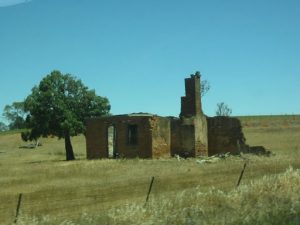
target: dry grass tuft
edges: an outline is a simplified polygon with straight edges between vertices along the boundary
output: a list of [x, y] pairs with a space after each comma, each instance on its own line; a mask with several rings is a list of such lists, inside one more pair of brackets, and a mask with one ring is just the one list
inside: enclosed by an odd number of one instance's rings
[[267, 176], [255, 181], [248, 185], [244, 185], [229, 192], [222, 191], [215, 188], [211, 188], [206, 192], [202, 192], [199, 187], [185, 190], [178, 193], [170, 193], [157, 196], [146, 205], [139, 203], [129, 203], [109, 210], [104, 213], [100, 211], [95, 215], [91, 215], [84, 213], [76, 221], [68, 220], [60, 221], [50, 217], [31, 218], [25, 217], [20, 220], [19, 225], [28, 224], [59, 224], [63, 225], [88, 224], [139, 224], [143, 225], [190, 224], [247, 224], [251, 225], [256, 224], [299, 224], [300, 220], [300, 171], [290, 168], [286, 172], [277, 175]]

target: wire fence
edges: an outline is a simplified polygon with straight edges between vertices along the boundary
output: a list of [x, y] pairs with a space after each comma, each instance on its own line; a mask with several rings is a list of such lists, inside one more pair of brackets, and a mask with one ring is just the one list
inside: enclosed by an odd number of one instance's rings
[[72, 190], [65, 191], [61, 190], [57, 190], [57, 194], [51, 193], [38, 192], [30, 193], [16, 193], [15, 195], [4, 198], [0, 204], [0, 224], [11, 224], [18, 219], [19, 215], [28, 215], [32, 216], [41, 215], [55, 215], [55, 217], [65, 217], [74, 216], [74, 211], [80, 211], [91, 208], [91, 206], [103, 210], [107, 210], [114, 205], [117, 205], [134, 199], [142, 203], [146, 198], [148, 202], [154, 178], [142, 182], [136, 183], [132, 186], [127, 184], [116, 188], [115, 187], [111, 189], [107, 187], [93, 187], [85, 186], [77, 187]]
[[[49, 192], [41, 191], [29, 193], [18, 193], [8, 196], [1, 200], [0, 205], [0, 224], [11, 224], [12, 222], [17, 220], [19, 215], [27, 215], [31, 216], [42, 215], [54, 215], [55, 217], [68, 218], [74, 216], [74, 212], [84, 213], [85, 208], [88, 212], [90, 208], [100, 209], [104, 211], [114, 207], [120, 205], [134, 201], [146, 205], [147, 202], [151, 193], [156, 195], [166, 191], [175, 190], [179, 188], [171, 185], [166, 189], [166, 183], [174, 184], [174, 177], [169, 180], [164, 179], [163, 181], [156, 177], [154, 183], [154, 177], [142, 180], [131, 185], [129, 184], [115, 184], [112, 186], [104, 186], [100, 187], [96, 186], [79, 186], [64, 191], [61, 187], [50, 191]], [[243, 176], [247, 163], [245, 162], [240, 174], [238, 178], [238, 182], [234, 184], [238, 187], [243, 177]], [[200, 183], [191, 183], [194, 187], [200, 185]]]

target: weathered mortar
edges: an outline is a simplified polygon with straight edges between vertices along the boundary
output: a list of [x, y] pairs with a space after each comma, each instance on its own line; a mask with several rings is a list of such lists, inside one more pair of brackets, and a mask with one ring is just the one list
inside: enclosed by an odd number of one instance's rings
[[208, 147], [209, 149], [208, 142], [208, 135], [207, 122], [206, 118], [202, 113], [202, 115], [195, 117], [194, 121], [195, 125], [195, 142], [196, 156], [208, 156]]
[[201, 88], [200, 81], [201, 83], [200, 75], [191, 75], [191, 77], [185, 79], [185, 96], [181, 97], [181, 110], [180, 117], [191, 117], [197, 115], [203, 114], [202, 110], [201, 101]]
[[87, 157], [88, 159], [103, 158], [108, 157], [108, 152], [104, 151], [106, 152], [101, 151], [103, 143], [106, 143], [105, 138], [107, 137], [105, 127], [103, 124], [98, 122], [98, 121], [102, 121], [98, 118], [92, 118], [94, 119], [90, 119], [86, 120], [86, 143]]
[[173, 157], [176, 154], [185, 157], [194, 157], [195, 155], [195, 129], [194, 124], [184, 124], [183, 125], [182, 120], [173, 118], [171, 121], [171, 153]]
[[[109, 147], [108, 128], [113, 125], [116, 131], [115, 144], [115, 154], [116, 156], [132, 158], [137, 157], [143, 158], [162, 157], [170, 156], [170, 125], [169, 119], [147, 114], [131, 114], [129, 115], [124, 115], [101, 118], [88, 119], [86, 124], [87, 128], [86, 136], [87, 148], [87, 156], [89, 159], [96, 158], [108, 158], [108, 145]], [[129, 125], [133, 125], [137, 127], [137, 143], [133, 144], [128, 143], [129, 131]], [[161, 148], [161, 152], [157, 150]]]
[[221, 116], [215, 117], [207, 117], [208, 125], [208, 143], [209, 155], [213, 155], [216, 154], [229, 152], [234, 153], [238, 153], [247, 147], [246, 142], [242, 129], [241, 122], [236, 118]]
[[[185, 89], [186, 95], [181, 98], [181, 112], [180, 116], [182, 129], [179, 131], [182, 145], [182, 151], [188, 152], [188, 155], [193, 157], [200, 156], [208, 156], [208, 147], [207, 126], [207, 122], [202, 110], [201, 95], [201, 79], [200, 75], [196, 73], [195, 75], [191, 75], [191, 77], [185, 79]], [[185, 126], [191, 126], [188, 128]]]
[[152, 158], [169, 157], [170, 157], [171, 139], [170, 121], [169, 118], [157, 117], [153, 117], [151, 118], [152, 132]]

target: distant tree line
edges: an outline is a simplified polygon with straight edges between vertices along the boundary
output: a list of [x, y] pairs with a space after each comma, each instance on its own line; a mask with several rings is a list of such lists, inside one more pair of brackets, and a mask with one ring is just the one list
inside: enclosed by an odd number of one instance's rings
[[1, 122], [0, 123], [0, 132], [6, 131], [10, 129], [9, 128], [5, 123]]
[[26, 117], [26, 113], [24, 109], [24, 102], [14, 102], [10, 105], [6, 105], [4, 109], [3, 115], [9, 123], [8, 128], [11, 130], [18, 129], [22, 129], [26, 127], [25, 122]]

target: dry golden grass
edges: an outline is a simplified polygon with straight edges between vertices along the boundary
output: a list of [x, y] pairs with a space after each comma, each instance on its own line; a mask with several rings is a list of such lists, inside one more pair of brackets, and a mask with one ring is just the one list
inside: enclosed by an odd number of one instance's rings
[[[19, 224], [198, 224], [260, 224], [265, 221], [265, 225], [275, 221], [279, 221], [292, 224], [297, 224], [299, 216], [299, 198], [295, 193], [299, 193], [300, 143], [300, 126], [298, 122], [292, 123], [288, 119], [289, 127], [285, 127], [286, 118], [282, 116], [283, 121], [277, 118], [274, 123], [272, 118], [264, 118], [263, 123], [273, 124], [273, 126], [260, 126], [256, 118], [251, 119], [247, 118], [248, 125], [244, 129], [247, 140], [250, 145], [264, 145], [276, 155], [269, 157], [264, 157], [244, 155], [249, 161], [242, 182], [242, 186], [237, 189], [236, 185], [239, 175], [244, 163], [244, 159], [239, 157], [231, 157], [212, 164], [198, 164], [196, 159], [180, 160], [175, 159], [147, 160], [136, 159], [128, 160], [85, 160], [85, 140], [83, 136], [73, 138], [73, 144], [78, 161], [72, 162], [64, 162], [64, 142], [55, 138], [42, 139], [43, 146], [36, 149], [23, 149], [18, 147], [25, 144], [20, 140], [19, 134], [0, 134], [0, 224], [13, 224], [18, 195], [23, 192], [23, 200], [21, 206]], [[148, 206], [144, 207], [147, 190], [152, 176], [156, 177]], [[277, 175], [287, 170], [291, 165], [294, 169], [283, 174]], [[280, 220], [275, 215], [281, 216], [285, 220]], [[243, 125], [246, 118], [242, 118]], [[271, 221], [271, 217], [277, 218]], [[242, 220], [243, 216], [248, 219]], [[293, 210], [289, 211], [292, 206]]]

